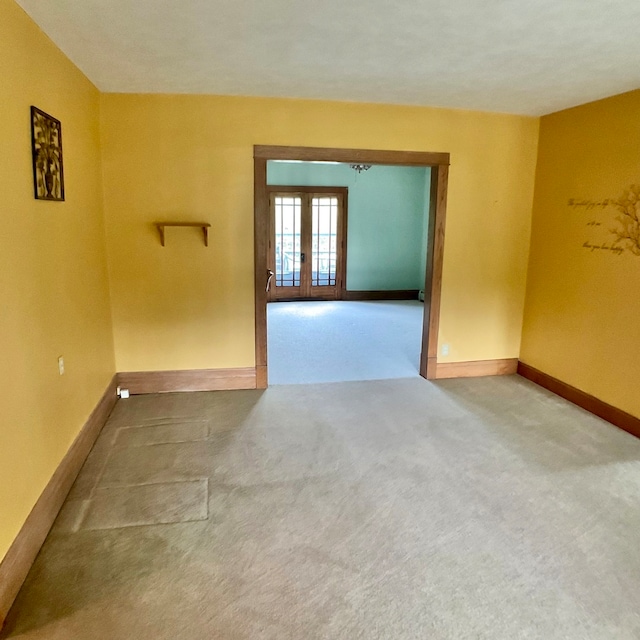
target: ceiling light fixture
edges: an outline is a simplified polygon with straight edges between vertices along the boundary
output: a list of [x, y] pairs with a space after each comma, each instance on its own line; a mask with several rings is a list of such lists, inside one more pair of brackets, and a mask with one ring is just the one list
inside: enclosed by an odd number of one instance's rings
[[362, 172], [362, 171], [366, 171], [370, 169], [372, 165], [368, 164], [355, 164], [355, 163], [349, 165], [351, 169], [352, 169], [358, 173], [358, 174]]

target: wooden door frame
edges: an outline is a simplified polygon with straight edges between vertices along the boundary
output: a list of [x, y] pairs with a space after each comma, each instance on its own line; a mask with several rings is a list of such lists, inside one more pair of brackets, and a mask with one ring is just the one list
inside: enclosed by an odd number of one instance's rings
[[[339, 196], [341, 200], [341, 205], [338, 236], [342, 245], [339, 251], [336, 272], [336, 297], [325, 297], [329, 300], [343, 300], [346, 287], [346, 272], [348, 217], [348, 187], [342, 186], [306, 186], [284, 185], [267, 185], [267, 198], [276, 193], [296, 193], [312, 195], [330, 194]], [[273, 261], [274, 256], [268, 253], [267, 262], [267, 268], [275, 272]], [[269, 240], [273, 239], [274, 230], [271, 226], [271, 207], [269, 202], [270, 211], [269, 216], [270, 221]], [[277, 297], [270, 300], [267, 294], [267, 301], [276, 301]]]
[[427, 237], [427, 255], [425, 279], [425, 292], [422, 343], [419, 374], [429, 380], [436, 378], [438, 328], [439, 324], [449, 164], [450, 158], [449, 153], [402, 151], [254, 145], [254, 250], [255, 320], [255, 352], [257, 388], [266, 388], [268, 384], [267, 365], [267, 301], [266, 286], [268, 267], [268, 243], [270, 224], [270, 212], [267, 179], [267, 161], [274, 160], [316, 161], [426, 167], [431, 167], [429, 218]]

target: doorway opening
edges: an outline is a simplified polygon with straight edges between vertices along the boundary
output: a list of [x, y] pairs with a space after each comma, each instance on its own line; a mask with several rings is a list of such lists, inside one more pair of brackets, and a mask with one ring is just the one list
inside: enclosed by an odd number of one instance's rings
[[[255, 146], [254, 150], [255, 250], [256, 375], [258, 389], [267, 387], [267, 299], [313, 299], [336, 300], [345, 298], [346, 245], [346, 217], [347, 199], [334, 187], [280, 187], [267, 185], [267, 164], [268, 160], [293, 162], [358, 163], [430, 168], [429, 191], [429, 210], [424, 268], [424, 301], [419, 374], [428, 379], [435, 378], [437, 342], [449, 155], [442, 153]], [[271, 287], [272, 278], [280, 278], [279, 286]], [[276, 232], [279, 228], [281, 234], [279, 243], [276, 247]]]

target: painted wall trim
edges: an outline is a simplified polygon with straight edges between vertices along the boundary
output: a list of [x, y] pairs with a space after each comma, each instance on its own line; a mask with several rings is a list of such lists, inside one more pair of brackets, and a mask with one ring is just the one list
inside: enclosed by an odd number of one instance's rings
[[411, 290], [386, 290], [364, 291], [344, 290], [342, 300], [353, 301], [380, 300], [417, 300], [419, 290], [415, 289]]
[[500, 359], [445, 363], [438, 363], [436, 366], [436, 379], [505, 375], [516, 374], [518, 366], [517, 357], [510, 359]]
[[640, 419], [583, 391], [578, 389], [523, 362], [518, 362], [517, 373], [523, 377], [554, 393], [635, 436], [640, 438]]
[[169, 392], [229, 390], [238, 389], [255, 389], [257, 376], [255, 366], [246, 368], [206, 369], [125, 372], [117, 373], [118, 385], [129, 390], [130, 394], [164, 393]]
[[65, 500], [67, 495], [117, 400], [116, 389], [116, 376], [114, 376], [46, 486], [0, 565], [0, 630], [19, 591]]

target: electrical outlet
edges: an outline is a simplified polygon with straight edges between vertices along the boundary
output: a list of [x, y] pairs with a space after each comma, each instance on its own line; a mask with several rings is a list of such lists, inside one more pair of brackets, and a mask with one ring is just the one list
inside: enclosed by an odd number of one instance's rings
[[58, 359], [58, 363], [59, 375], [63, 375], [65, 372], [64, 356], [60, 356]]
[[448, 356], [449, 354], [449, 344], [443, 344], [441, 347], [441, 355], [444, 356]]

